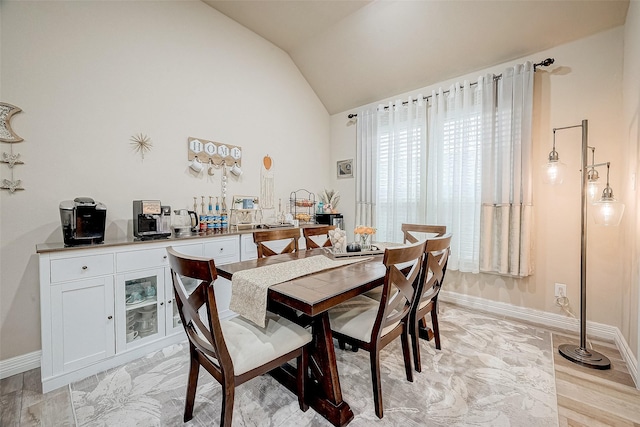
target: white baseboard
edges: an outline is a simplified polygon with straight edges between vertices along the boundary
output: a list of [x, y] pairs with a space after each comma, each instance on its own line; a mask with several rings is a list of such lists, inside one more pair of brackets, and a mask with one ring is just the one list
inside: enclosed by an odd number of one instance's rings
[[[510, 304], [443, 290], [440, 294], [440, 299], [444, 302], [452, 303], [463, 307], [500, 315], [542, 326], [571, 332], [579, 333], [579, 323], [578, 319], [559, 314], [521, 307]], [[638, 363], [629, 346], [619, 329], [613, 326], [587, 321], [587, 336], [593, 337], [612, 342], [616, 345], [626, 363], [629, 372], [636, 384], [636, 388], [640, 389], [640, 384], [638, 380]]]
[[34, 352], [4, 360], [0, 360], [0, 379], [2, 379], [37, 368], [41, 367], [41, 351], [36, 351]]
[[638, 375], [638, 368], [637, 361], [631, 349], [622, 334], [620, 330], [616, 328], [617, 332], [615, 342], [621, 354], [627, 365], [629, 372], [636, 383], [636, 387], [640, 390], [640, 375]]

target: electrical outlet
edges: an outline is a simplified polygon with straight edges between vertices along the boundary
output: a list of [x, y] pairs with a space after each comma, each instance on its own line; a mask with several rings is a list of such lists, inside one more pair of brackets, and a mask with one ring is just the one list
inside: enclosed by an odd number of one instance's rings
[[565, 297], [567, 296], [566, 291], [566, 284], [559, 283], [555, 283], [555, 296], [556, 298], [561, 297]]

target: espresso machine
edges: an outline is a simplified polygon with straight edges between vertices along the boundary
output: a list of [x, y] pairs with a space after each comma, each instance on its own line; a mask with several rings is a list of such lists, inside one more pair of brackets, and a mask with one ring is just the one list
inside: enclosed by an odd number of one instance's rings
[[64, 242], [65, 246], [73, 246], [102, 243], [104, 241], [106, 217], [106, 206], [88, 197], [78, 197], [73, 200], [67, 200], [60, 203], [59, 208]]
[[171, 236], [170, 219], [171, 208], [168, 206], [163, 206], [159, 200], [135, 200], [133, 203], [133, 233], [136, 239], [143, 240], [161, 239]]

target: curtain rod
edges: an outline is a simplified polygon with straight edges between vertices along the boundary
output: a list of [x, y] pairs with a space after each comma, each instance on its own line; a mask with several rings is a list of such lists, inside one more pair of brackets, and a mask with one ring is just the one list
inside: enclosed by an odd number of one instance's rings
[[[537, 67], [546, 67], [551, 65], [555, 62], [555, 58], [548, 58], [540, 62], [533, 64], [534, 72], [537, 71]], [[357, 117], [357, 113], [351, 113], [346, 116], [350, 119]], [[498, 80], [502, 78], [502, 74], [497, 74], [499, 75], [494, 76], [494, 80]], [[423, 100], [428, 100], [433, 95], [427, 95], [423, 96]], [[473, 86], [477, 85], [477, 82], [472, 82], [469, 86]], [[410, 101], [403, 101], [401, 105], [406, 105]], [[444, 90], [443, 94], [449, 93], [449, 90]], [[416, 103], [418, 100], [418, 99], [411, 100]], [[385, 106], [384, 109], [388, 109], [388, 106]]]

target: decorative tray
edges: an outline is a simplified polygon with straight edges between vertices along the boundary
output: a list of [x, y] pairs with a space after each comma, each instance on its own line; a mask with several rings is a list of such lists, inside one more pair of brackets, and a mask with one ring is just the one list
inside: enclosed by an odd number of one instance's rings
[[333, 247], [327, 247], [329, 248], [324, 248], [330, 257], [335, 258], [355, 257], [362, 256], [372, 256], [377, 255], [384, 254], [385, 250], [384, 249], [374, 249], [365, 251], [353, 252], [335, 252]]
[[290, 223], [270, 223], [268, 224], [263, 224], [263, 228], [271, 229], [272, 228], [279, 228], [292, 227], [294, 226]]
[[354, 252], [341, 252], [335, 253], [333, 247], [327, 247], [323, 248], [327, 253], [330, 257], [335, 258], [354, 257], [361, 256], [372, 256], [384, 254], [386, 248], [400, 247], [405, 245], [401, 243], [381, 242], [374, 242], [371, 246], [371, 250], [366, 251]]

